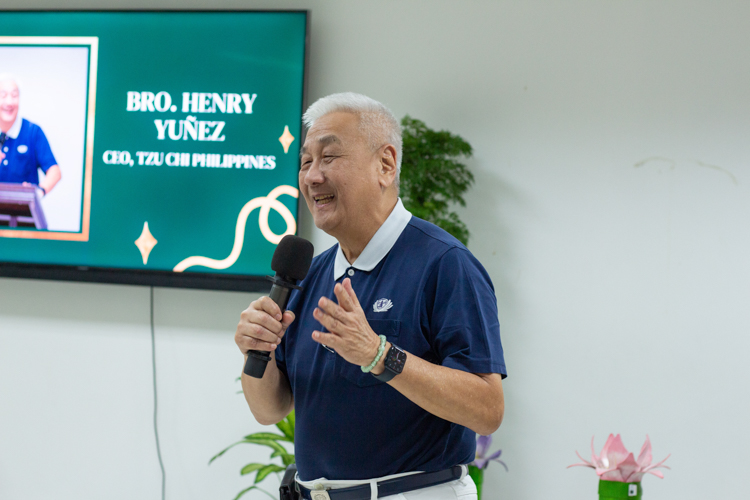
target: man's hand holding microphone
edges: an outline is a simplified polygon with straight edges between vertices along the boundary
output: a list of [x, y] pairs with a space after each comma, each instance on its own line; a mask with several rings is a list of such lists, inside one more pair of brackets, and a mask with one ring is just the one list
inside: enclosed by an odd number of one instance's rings
[[304, 279], [310, 267], [314, 251], [312, 244], [305, 239], [292, 235], [287, 235], [282, 239], [273, 255], [271, 267], [276, 274], [271, 280], [273, 284], [269, 296], [257, 299], [243, 312], [235, 334], [235, 341], [241, 351], [246, 356], [242, 379], [243, 391], [252, 412], [259, 423], [266, 425], [275, 424], [286, 416], [293, 408], [293, 397], [288, 381], [277, 368], [273, 354], [288, 327], [294, 320], [294, 313], [285, 310], [293, 289], [299, 289], [297, 282]]
[[283, 337], [287, 327], [295, 320], [294, 312], [288, 311], [282, 312], [279, 306], [267, 295], [252, 302], [247, 309], [242, 312], [235, 336], [235, 342], [243, 354], [247, 355], [249, 350], [266, 351], [271, 352], [275, 350]]

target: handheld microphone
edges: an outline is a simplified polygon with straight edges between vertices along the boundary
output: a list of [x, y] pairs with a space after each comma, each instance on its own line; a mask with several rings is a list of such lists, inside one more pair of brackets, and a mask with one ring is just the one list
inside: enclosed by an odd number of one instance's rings
[[[292, 235], [287, 235], [282, 238], [275, 251], [272, 258], [271, 269], [277, 273], [274, 277], [267, 277], [273, 284], [269, 296], [279, 307], [283, 313], [286, 309], [289, 298], [293, 289], [302, 290], [296, 283], [304, 279], [310, 268], [314, 252], [312, 243], [300, 237]], [[262, 378], [268, 362], [271, 358], [268, 352], [250, 349], [244, 370], [246, 375], [256, 378]]]

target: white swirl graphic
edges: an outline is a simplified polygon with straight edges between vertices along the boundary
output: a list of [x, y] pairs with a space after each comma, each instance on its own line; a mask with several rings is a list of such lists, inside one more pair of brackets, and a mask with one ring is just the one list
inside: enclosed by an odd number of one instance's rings
[[[262, 234], [268, 241], [277, 245], [285, 235], [296, 233], [296, 222], [292, 214], [286, 206], [277, 200], [280, 195], [285, 194], [298, 199], [299, 193], [296, 188], [286, 185], [282, 185], [273, 189], [267, 196], [254, 198], [244, 205], [239, 214], [236, 225], [234, 245], [228, 257], [222, 260], [218, 260], [200, 256], [192, 256], [185, 259], [176, 265], [172, 271], [181, 272], [188, 268], [195, 266], [201, 266], [216, 269], [225, 269], [233, 265], [240, 255], [244, 242], [244, 237], [247, 220], [251, 212], [260, 207], [259, 218], [259, 227]], [[279, 213], [285, 221], [287, 228], [283, 234], [278, 235], [271, 231], [268, 222], [268, 218], [271, 208]]]

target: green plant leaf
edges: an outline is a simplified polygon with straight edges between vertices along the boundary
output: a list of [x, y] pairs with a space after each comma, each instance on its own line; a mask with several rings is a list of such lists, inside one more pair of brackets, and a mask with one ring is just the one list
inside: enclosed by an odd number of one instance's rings
[[283, 433], [287, 440], [293, 442], [294, 438], [294, 429], [293, 425], [290, 425], [288, 421], [283, 420], [276, 424], [276, 427]]
[[293, 409], [293, 411], [289, 413], [285, 420], [291, 425], [292, 430], [294, 430], [295, 426], [295, 422], [296, 416], [295, 417], [295, 412]]
[[240, 472], [241, 475], [246, 475], [258, 470], [268, 465], [269, 464], [256, 463], [252, 463], [243, 467]]
[[292, 443], [294, 439], [295, 423], [295, 414], [293, 410], [286, 418], [276, 424], [276, 427], [287, 437], [288, 437]]
[[473, 175], [462, 161], [472, 155], [472, 147], [459, 136], [446, 131], [435, 131], [430, 129], [422, 122], [406, 115], [402, 120], [403, 141], [402, 166], [400, 177], [400, 195], [406, 208], [416, 216], [439, 226], [465, 244], [468, 242], [469, 233], [465, 225], [450, 208], [457, 204], [465, 207], [464, 194], [474, 181]]
[[267, 440], [282, 441], [293, 442], [293, 439], [291, 439], [287, 436], [274, 433], [264, 432], [259, 432], [247, 436], [243, 439], [249, 440], [247, 439], [258, 439]]
[[211, 458], [208, 464], [210, 465], [213, 461], [221, 456], [229, 450], [237, 445], [245, 443], [245, 441], [239, 441], [229, 446]]
[[269, 464], [258, 470], [255, 480], [256, 484], [260, 482], [267, 477], [270, 473], [274, 472], [278, 472], [285, 471], [286, 467], [281, 466], [273, 464]]
[[281, 457], [283, 462], [286, 466], [290, 465], [295, 462], [295, 456], [294, 454], [275, 452], [271, 455], [271, 458], [280, 457]]
[[287, 453], [287, 451], [284, 447], [274, 440], [262, 439], [246, 438], [240, 443], [259, 444], [257, 445], [267, 446], [271, 448], [276, 451]]
[[246, 438], [229, 446], [220, 452], [210, 459], [209, 465], [216, 459], [223, 455], [229, 450], [234, 447], [241, 444], [256, 444], [271, 447], [274, 451], [282, 453], [288, 453], [288, 451], [281, 445], [275, 441], [267, 439], [257, 439], [246, 437]]

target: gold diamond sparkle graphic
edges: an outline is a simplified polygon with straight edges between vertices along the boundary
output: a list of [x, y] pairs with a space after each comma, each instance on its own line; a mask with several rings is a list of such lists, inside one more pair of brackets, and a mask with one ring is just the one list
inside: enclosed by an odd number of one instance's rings
[[295, 139], [290, 132], [288, 126], [285, 126], [284, 132], [279, 139], [284, 149], [285, 154], [287, 153], [290, 146]]
[[144, 222], [143, 230], [141, 234], [137, 240], [135, 240], [135, 244], [141, 253], [144, 265], [146, 265], [150, 253], [154, 247], [158, 242], [150, 232], [148, 226], [148, 222]]

